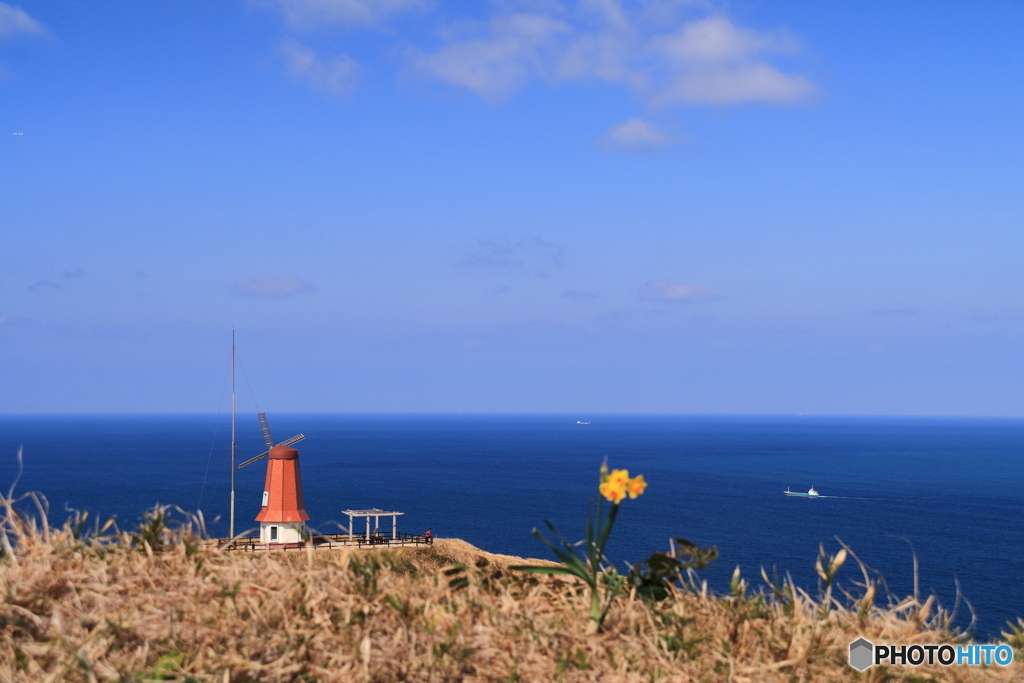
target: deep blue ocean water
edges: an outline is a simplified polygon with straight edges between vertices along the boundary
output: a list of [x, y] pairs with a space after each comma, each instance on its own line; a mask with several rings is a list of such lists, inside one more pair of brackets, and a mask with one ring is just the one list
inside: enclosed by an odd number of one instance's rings
[[[757, 579], [760, 567], [791, 573], [797, 584], [814, 593], [818, 585], [813, 566], [820, 542], [834, 554], [839, 536], [870, 566], [880, 571], [897, 597], [912, 593], [912, 545], [919, 559], [921, 593], [935, 593], [946, 608], [955, 605], [956, 580], [977, 614], [976, 635], [994, 638], [1008, 620], [1024, 615], [1024, 419], [1000, 419], [598, 415], [581, 417], [590, 425], [578, 425], [576, 415], [373, 415], [277, 414], [269, 417], [277, 441], [302, 431], [308, 439], [298, 445], [307, 511], [316, 530], [336, 532], [343, 508], [374, 508], [403, 510], [398, 530], [458, 537], [489, 551], [531, 557], [550, 557], [529, 531], [548, 518], [571, 540], [581, 539], [588, 503], [595, 498], [600, 462], [644, 476], [650, 485], [644, 497], [624, 502], [608, 553], [615, 563], [638, 562], [676, 536], [720, 548], [719, 563], [705, 574], [714, 589], [724, 590], [737, 563], [749, 580]], [[224, 415], [0, 415], [0, 484], [5, 490], [14, 477], [17, 445], [24, 445], [24, 473], [17, 491], [38, 490], [48, 497], [53, 522], [64, 520], [67, 506], [117, 518], [120, 528], [133, 528], [142, 511], [158, 501], [205, 512], [215, 534], [227, 535], [229, 426]], [[252, 528], [260, 503], [266, 461], [237, 472], [238, 530]], [[238, 462], [265, 451], [255, 416], [238, 417]], [[826, 498], [811, 500], [782, 496], [785, 487], [804, 491], [812, 485]], [[859, 572], [851, 561], [840, 573], [840, 582], [859, 579]], [[970, 623], [970, 609], [962, 604], [957, 623]]]

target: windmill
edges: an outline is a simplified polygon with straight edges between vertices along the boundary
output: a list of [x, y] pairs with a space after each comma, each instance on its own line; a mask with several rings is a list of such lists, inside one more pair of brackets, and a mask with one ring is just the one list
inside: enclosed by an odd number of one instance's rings
[[[259, 413], [258, 416], [261, 426], [265, 443], [269, 450], [238, 465], [238, 469], [245, 467], [268, 456], [271, 449], [275, 447], [267, 419], [265, 413]], [[305, 439], [304, 434], [298, 434], [276, 445], [277, 446], [289, 446]]]
[[260, 524], [260, 542], [267, 545], [300, 542], [306, 535], [305, 522], [310, 518], [304, 507], [298, 451], [290, 446], [306, 438], [301, 433], [275, 445], [264, 413], [260, 413], [259, 418], [268, 451], [241, 463], [239, 469], [268, 457], [267, 469], [260, 513], [255, 517]]

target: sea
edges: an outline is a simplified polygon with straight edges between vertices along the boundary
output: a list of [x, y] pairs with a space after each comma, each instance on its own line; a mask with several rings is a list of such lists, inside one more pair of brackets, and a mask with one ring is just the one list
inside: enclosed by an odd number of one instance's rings
[[[955, 611], [954, 624], [983, 640], [993, 639], [1024, 612], [1024, 419], [689, 415], [429, 414], [270, 414], [276, 441], [301, 433], [307, 438], [298, 444], [306, 507], [314, 530], [330, 533], [346, 527], [343, 509], [399, 510], [398, 531], [460, 538], [491, 552], [553, 560], [550, 551], [530, 533], [548, 521], [571, 543], [583, 538], [586, 516], [596, 502], [600, 464], [643, 475], [649, 485], [644, 496], [623, 502], [607, 553], [622, 571], [679, 538], [718, 549], [720, 559], [702, 574], [712, 590], [724, 592], [736, 566], [755, 588], [762, 569], [791, 579], [813, 595], [820, 589], [814, 566], [820, 547], [834, 555], [845, 542], [867, 566], [881, 575], [894, 601], [914, 593], [915, 571], [921, 597], [934, 594], [943, 608]], [[211, 535], [222, 537], [228, 532], [230, 420], [225, 414], [0, 415], [0, 490], [16, 483], [15, 494], [38, 490], [48, 499], [50, 523], [62, 523], [73, 510], [88, 510], [92, 518], [115, 518], [119, 529], [135, 529], [143, 512], [158, 502], [205, 513]], [[257, 528], [266, 460], [236, 471], [237, 531]], [[266, 450], [255, 414], [237, 418], [237, 461], [243, 461]], [[837, 576], [840, 584], [852, 588], [862, 574], [850, 559]], [[786, 497], [783, 490], [806, 491], [812, 486], [822, 495], [817, 499]], [[19, 479], [16, 452], [23, 448], [23, 471]]]

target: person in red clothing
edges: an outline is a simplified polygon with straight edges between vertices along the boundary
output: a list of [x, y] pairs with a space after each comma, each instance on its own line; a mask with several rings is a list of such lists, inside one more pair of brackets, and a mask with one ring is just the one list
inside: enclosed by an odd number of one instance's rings
[[428, 528], [425, 533], [424, 536], [427, 542], [427, 543], [432, 544], [432, 529]]

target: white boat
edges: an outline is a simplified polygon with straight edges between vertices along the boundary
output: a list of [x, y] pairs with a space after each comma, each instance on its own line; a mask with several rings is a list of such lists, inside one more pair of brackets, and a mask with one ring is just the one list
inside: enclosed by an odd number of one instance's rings
[[812, 498], [816, 498], [820, 496], [813, 486], [812, 486], [807, 493], [791, 492], [788, 487], [784, 493], [786, 496], [801, 497]]

